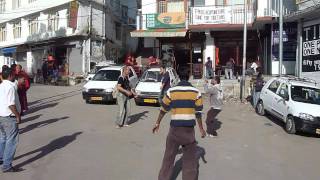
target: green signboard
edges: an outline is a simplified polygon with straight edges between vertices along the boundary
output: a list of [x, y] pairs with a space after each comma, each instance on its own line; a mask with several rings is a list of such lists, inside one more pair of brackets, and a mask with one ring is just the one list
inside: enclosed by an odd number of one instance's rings
[[184, 28], [185, 26], [185, 20], [186, 22], [185, 13], [183, 12], [175, 12], [173, 13], [169, 13], [151, 14], [147, 14], [146, 17], [146, 23], [147, 28], [151, 29], [154, 28]]

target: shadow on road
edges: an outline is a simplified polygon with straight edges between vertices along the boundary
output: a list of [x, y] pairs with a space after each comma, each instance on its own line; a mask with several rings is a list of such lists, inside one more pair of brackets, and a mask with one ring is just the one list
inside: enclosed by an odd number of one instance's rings
[[34, 129], [50, 125], [51, 124], [59, 121], [62, 120], [69, 118], [68, 116], [64, 116], [66, 117], [56, 118], [51, 119], [43, 121], [42, 121], [32, 124], [29, 125], [24, 128], [20, 129], [19, 133], [22, 134], [30, 131]]
[[132, 124], [135, 123], [140, 120], [144, 118], [144, 117], [148, 117], [145, 115], [150, 112], [148, 111], [143, 111], [143, 112], [135, 114], [130, 116], [130, 122], [129, 120], [128, 124]]
[[24, 123], [35, 120], [41, 117], [42, 115], [43, 114], [39, 114], [37, 115], [31, 116], [27, 118], [22, 118], [21, 124], [22, 123]]
[[35, 112], [40, 111], [40, 110], [54, 107], [58, 105], [58, 103], [49, 103], [47, 104], [41, 105], [33, 107], [30, 108], [27, 112], [27, 114], [31, 114]]
[[[198, 178], [200, 165], [199, 160], [200, 162], [200, 158], [204, 163], [208, 163], [207, 162], [205, 158], [205, 155], [206, 153], [204, 148], [199, 146], [197, 146], [196, 154], [197, 162], [198, 163], [197, 166], [197, 180]], [[176, 180], [182, 170], [182, 157], [177, 161], [176, 162], [174, 166], [173, 173], [171, 179], [172, 180]], [[182, 148], [180, 149], [179, 150], [179, 154], [183, 153], [182, 152]]]
[[35, 156], [23, 162], [16, 165], [17, 168], [20, 168], [26, 165], [44, 157], [49, 154], [56, 150], [64, 148], [66, 146], [76, 140], [77, 136], [83, 133], [81, 132], [77, 132], [71, 135], [61, 137], [56, 139], [52, 141], [48, 144], [44, 146], [32, 151], [19, 156], [14, 159], [16, 160], [33, 154], [37, 154]]
[[41, 102], [45, 100], [52, 99], [50, 98], [60, 97], [64, 98], [66, 97], [70, 97], [69, 94], [73, 94], [74, 93], [78, 94], [81, 90], [81, 89], [77, 90], [76, 90], [60, 94], [44, 98], [31, 102], [28, 103], [29, 106], [31, 106]]

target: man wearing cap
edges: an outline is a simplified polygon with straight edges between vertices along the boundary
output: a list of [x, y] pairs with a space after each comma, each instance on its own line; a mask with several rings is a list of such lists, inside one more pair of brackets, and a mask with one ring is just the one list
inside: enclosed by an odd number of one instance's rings
[[20, 170], [12, 166], [12, 163], [16, 149], [18, 141], [18, 125], [21, 121], [20, 112], [20, 106], [19, 99], [17, 93], [16, 85], [12, 82], [15, 78], [14, 73], [10, 68], [5, 68], [2, 72], [3, 81], [0, 85], [0, 164], [2, 164], [2, 172], [16, 172]]

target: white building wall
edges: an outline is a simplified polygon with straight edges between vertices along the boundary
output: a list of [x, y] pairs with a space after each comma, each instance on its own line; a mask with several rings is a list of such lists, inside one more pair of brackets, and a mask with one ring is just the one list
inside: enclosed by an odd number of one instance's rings
[[146, 16], [144, 15], [148, 14], [157, 13], [157, 1], [155, 0], [142, 0], [142, 4], [141, 7], [142, 5], [141, 11], [142, 9], [142, 29], [144, 30], [148, 29], [146, 27]]

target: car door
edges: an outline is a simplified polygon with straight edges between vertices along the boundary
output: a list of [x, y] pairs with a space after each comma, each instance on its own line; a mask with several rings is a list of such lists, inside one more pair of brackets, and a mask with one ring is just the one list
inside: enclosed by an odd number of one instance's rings
[[278, 117], [284, 120], [285, 120], [286, 117], [288, 113], [288, 101], [287, 101], [289, 97], [289, 91], [287, 83], [286, 84], [285, 82], [281, 84], [277, 92], [277, 96], [274, 97], [273, 106], [274, 110]]
[[273, 102], [276, 97], [277, 96], [279, 96], [276, 94], [278, 89], [280, 85], [280, 81], [276, 79], [272, 81], [266, 89], [262, 92], [264, 97], [263, 99], [264, 103], [264, 106], [267, 111], [271, 113], [275, 113], [273, 111], [274, 108], [273, 107]]
[[135, 72], [132, 67], [129, 67], [129, 78], [130, 86], [133, 88], [135, 88], [138, 82], [138, 78], [136, 73]]

